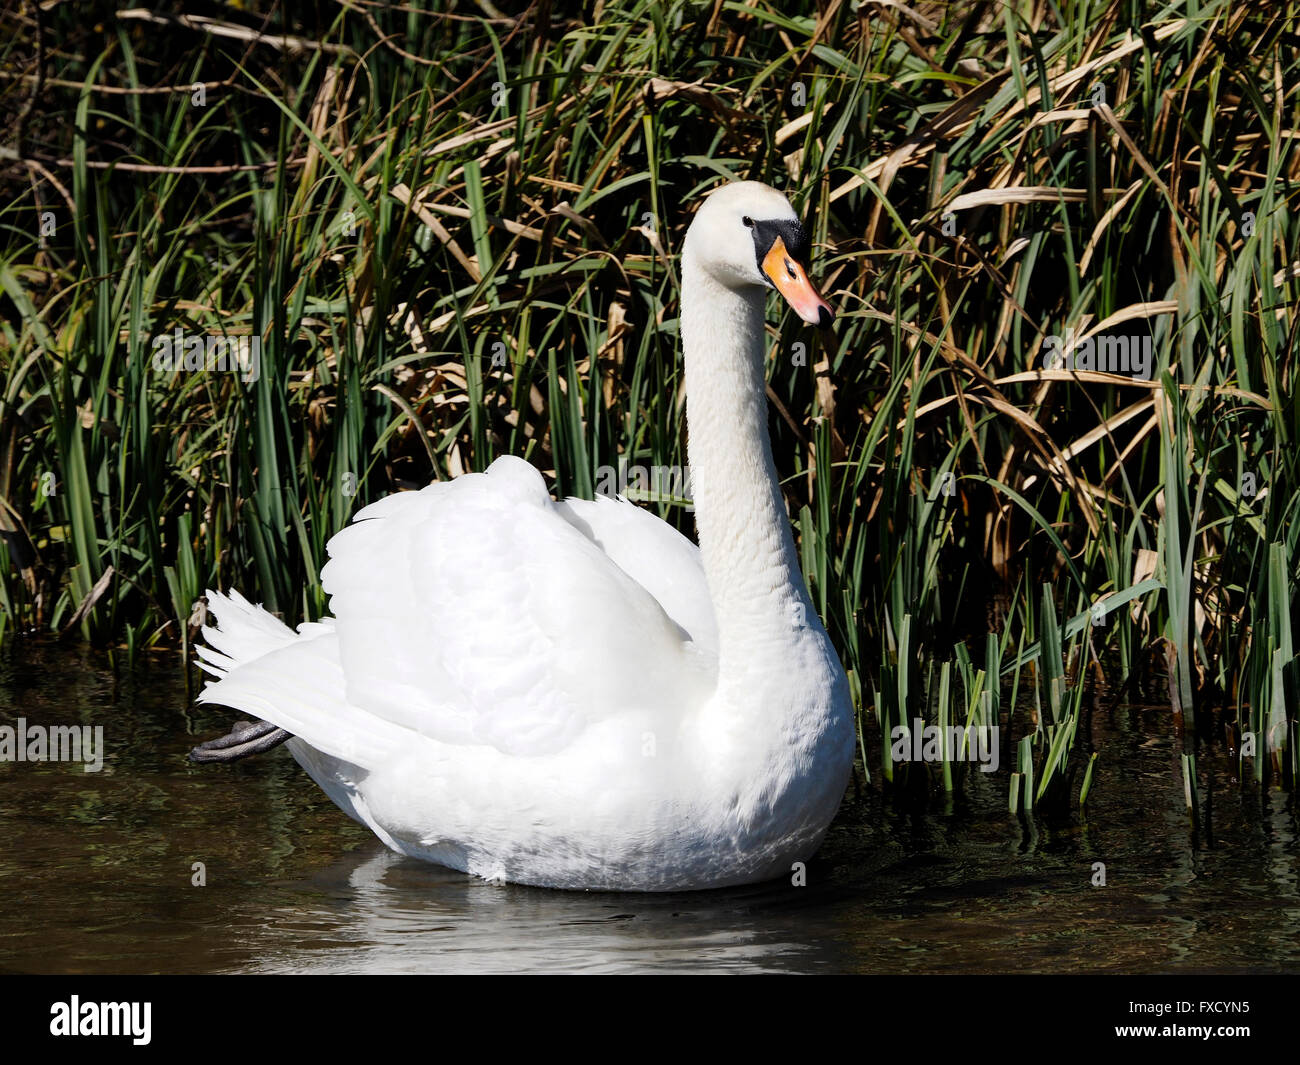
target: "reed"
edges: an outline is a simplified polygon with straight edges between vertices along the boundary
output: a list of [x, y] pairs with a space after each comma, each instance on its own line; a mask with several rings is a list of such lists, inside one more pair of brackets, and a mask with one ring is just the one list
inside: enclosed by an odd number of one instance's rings
[[[217, 10], [225, 36], [171, 22], [183, 4], [155, 4], [151, 17], [104, 2], [9, 8], [0, 18], [5, 124], [0, 216], [0, 641], [66, 633], [134, 657], [158, 647], [188, 647], [206, 586], [242, 587], [292, 622], [322, 614], [325, 542], [365, 502], [519, 453], [542, 469], [560, 493], [593, 494], [603, 469], [685, 467], [675, 264], [692, 201], [720, 178], [755, 177], [782, 187], [811, 222], [820, 277], [839, 315], [833, 335], [815, 335], [772, 305], [772, 440], [810, 586], [863, 705], [862, 754], [896, 785], [913, 770], [890, 759], [890, 730], [940, 716], [1000, 725], [1015, 809], [1082, 800], [1105, 779], [1081, 707], [1156, 679], [1168, 691], [1194, 803], [1198, 752], [1235, 758], [1243, 781], [1295, 787], [1297, 662], [1291, 633], [1300, 550], [1295, 344], [1300, 260], [1296, 205], [1299, 64], [1295, 4], [1118, 2], [874, 5], [614, 0], [588, 25], [550, 3], [428, 11], [420, 5], [332, 5], [283, 23], [281, 6], [250, 0]], [[157, 370], [155, 342], [178, 329], [187, 337], [256, 337], [259, 373]], [[689, 533], [690, 509], [672, 494], [647, 503]], [[1093, 354], [1094, 369], [1044, 363], [1056, 351]], [[948, 756], [933, 771], [945, 790], [964, 779]], [[1098, 372], [1123, 339], [1127, 371]]]

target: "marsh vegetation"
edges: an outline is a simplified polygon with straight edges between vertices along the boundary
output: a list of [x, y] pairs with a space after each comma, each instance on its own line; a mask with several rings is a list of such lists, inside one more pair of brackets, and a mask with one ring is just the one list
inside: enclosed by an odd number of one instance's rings
[[[1300, 51], [1293, 3], [713, 3], [616, 0], [586, 21], [563, 4], [325, 5], [287, 21], [279, 4], [261, 1], [121, 11], [109, 3], [17, 5], [0, 16], [4, 113], [0, 203], [0, 640], [84, 639], [127, 661], [157, 648], [189, 648], [207, 587], [244, 587], [290, 622], [322, 615], [324, 544], [366, 502], [519, 454], [543, 470], [558, 494], [592, 495], [605, 470], [685, 468], [676, 260], [693, 202], [721, 179], [753, 177], [783, 188], [812, 226], [817, 274], [838, 315], [834, 333], [815, 333], [788, 313], [770, 333], [770, 429], [806, 577], [862, 706], [862, 767], [872, 780], [951, 793], [970, 767], [947, 745], [935, 767], [894, 760], [891, 736], [914, 723], [998, 726], [1010, 808], [1077, 807], [1105, 776], [1106, 752], [1092, 718], [1159, 690], [1164, 707], [1150, 726], [1179, 747], [1185, 804], [1196, 813], [1208, 757], [1246, 787], [1294, 789], [1297, 764], [1297, 663], [1292, 631], [1300, 551], [1296, 384]], [[162, 337], [199, 338], [198, 363], [159, 359]], [[647, 503], [690, 535], [688, 502], [668, 492]], [[207, 337], [256, 354], [209, 365]]]

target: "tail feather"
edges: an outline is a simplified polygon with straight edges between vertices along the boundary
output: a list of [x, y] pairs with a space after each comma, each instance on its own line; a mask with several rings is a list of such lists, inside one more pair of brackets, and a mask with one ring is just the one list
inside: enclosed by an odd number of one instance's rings
[[228, 596], [209, 592], [209, 606], [219, 623], [202, 631], [211, 646], [198, 648], [205, 667], [217, 678], [207, 683], [198, 701], [230, 707], [278, 726], [322, 753], [364, 769], [380, 765], [411, 745], [417, 734], [349, 704], [333, 620], [302, 625], [296, 632], [236, 592]]
[[201, 645], [196, 648], [202, 668], [217, 677], [223, 677], [238, 665], [245, 664], [277, 648], [294, 642], [298, 637], [294, 630], [261, 607], [251, 603], [235, 589], [228, 594], [207, 590], [208, 610], [216, 620], [218, 624], [202, 627], [202, 635], [208, 646]]

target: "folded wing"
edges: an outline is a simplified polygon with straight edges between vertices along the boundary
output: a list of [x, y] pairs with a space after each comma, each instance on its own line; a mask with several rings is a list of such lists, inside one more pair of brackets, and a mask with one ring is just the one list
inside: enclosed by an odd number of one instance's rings
[[[535, 469], [518, 459], [502, 458], [486, 472], [387, 498], [359, 513], [355, 522], [332, 539], [322, 579], [331, 600], [348, 703], [445, 743], [486, 743], [512, 755], [538, 755], [561, 750], [598, 721], [624, 714], [671, 716], [692, 710], [712, 690], [717, 649], [696, 549], [665, 524], [625, 503], [554, 503]], [[652, 585], [677, 615], [674, 619], [647, 585]]]

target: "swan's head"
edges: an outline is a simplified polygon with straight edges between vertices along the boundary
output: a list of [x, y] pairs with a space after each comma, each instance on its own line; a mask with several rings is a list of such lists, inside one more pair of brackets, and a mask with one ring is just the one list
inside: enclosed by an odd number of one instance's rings
[[722, 186], [705, 199], [688, 230], [683, 253], [728, 289], [776, 288], [805, 322], [825, 327], [833, 321], [833, 312], [806, 276], [809, 242], [799, 219], [786, 197], [774, 188], [757, 181], [739, 181]]

